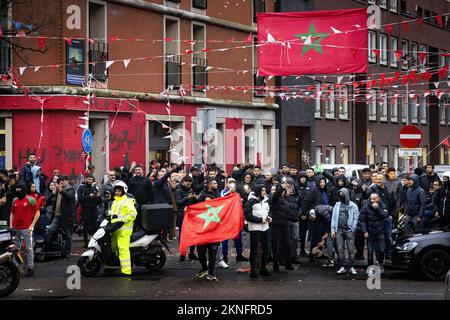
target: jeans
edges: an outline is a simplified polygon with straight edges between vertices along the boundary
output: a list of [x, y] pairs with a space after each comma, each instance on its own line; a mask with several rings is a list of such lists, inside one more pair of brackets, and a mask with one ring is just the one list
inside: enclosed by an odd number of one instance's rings
[[409, 216], [407, 214], [404, 218], [405, 230], [406, 234], [409, 234], [414, 232], [417, 228], [417, 216]]
[[250, 265], [252, 271], [256, 270], [257, 263], [258, 249], [258, 245], [261, 244], [261, 248], [262, 250], [260, 270], [266, 269], [266, 264], [268, 260], [270, 248], [270, 235], [269, 230], [265, 231], [250, 231]]
[[[239, 237], [235, 239], [234, 238], [234, 242], [236, 250], [237, 256], [242, 255], [243, 251], [242, 232], [240, 232]], [[224, 258], [227, 258], [228, 254], [228, 241], [230, 240], [225, 240], [221, 242], [222, 246], [222, 253]]]
[[65, 254], [69, 256], [71, 252], [72, 240], [72, 226], [65, 226], [65, 227], [61, 225], [60, 217], [59, 216], [55, 216], [46, 232], [45, 237], [45, 242], [48, 247], [53, 237], [58, 231], [60, 229], [64, 230], [65, 236], [64, 234], [65, 240], [65, 245], [63, 249]]
[[[22, 244], [22, 237], [25, 242], [26, 264], [28, 269], [33, 269], [34, 265], [34, 256], [33, 245], [32, 234], [31, 236], [27, 229], [24, 230], [17, 230], [16, 235], [15, 242], [14, 240], [15, 247], [19, 249], [20, 251]], [[17, 261], [16, 260], [16, 265], [18, 265]]]
[[392, 221], [392, 217], [389, 217], [384, 220], [385, 226], [385, 231], [384, 235], [385, 243], [384, 254], [385, 252], [386, 257], [391, 257], [392, 236], [392, 228], [393, 224]]
[[298, 252], [299, 232], [299, 222], [289, 222], [289, 226], [290, 244], [290, 258], [298, 258]]
[[[209, 275], [213, 275], [215, 266], [218, 243], [211, 243], [213, 244], [199, 245], [197, 247], [198, 255], [202, 268], [202, 270], [208, 270]], [[208, 262], [207, 264], [206, 254], [208, 251]]]
[[274, 265], [280, 263], [278, 262], [283, 261], [289, 262], [290, 258], [290, 250], [289, 227], [282, 227], [274, 226], [271, 228], [273, 260]]
[[331, 260], [334, 258], [334, 254], [335, 242], [333, 238], [331, 236], [331, 232], [327, 238], [326, 245], [328, 258]]
[[338, 251], [339, 263], [340, 267], [345, 267], [345, 247], [348, 253], [349, 259], [349, 267], [353, 267], [355, 263], [355, 248], [354, 244], [355, 236], [354, 232], [347, 230], [349, 231], [338, 230], [336, 233], [336, 239]]
[[364, 258], [364, 253], [365, 241], [364, 234], [360, 231], [356, 231], [355, 234], [355, 242], [356, 254], [356, 258]]
[[375, 250], [375, 252], [378, 263], [382, 264], [384, 260], [384, 255], [385, 241], [384, 236], [385, 235], [382, 234], [378, 235], [369, 235], [369, 238], [367, 239], [368, 257], [368, 266], [374, 265], [373, 264], [373, 254]]

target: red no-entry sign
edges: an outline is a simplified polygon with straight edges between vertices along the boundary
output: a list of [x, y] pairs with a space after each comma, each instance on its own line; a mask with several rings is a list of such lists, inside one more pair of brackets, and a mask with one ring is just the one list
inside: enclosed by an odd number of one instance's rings
[[416, 126], [412, 125], [407, 125], [403, 127], [402, 127], [400, 131], [400, 143], [401, 143], [403, 147], [410, 148], [415, 148], [419, 146], [422, 139], [422, 133], [420, 129]]

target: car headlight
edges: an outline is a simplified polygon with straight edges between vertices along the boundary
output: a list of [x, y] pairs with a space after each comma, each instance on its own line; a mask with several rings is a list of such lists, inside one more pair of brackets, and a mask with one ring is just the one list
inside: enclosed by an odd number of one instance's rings
[[416, 242], [408, 242], [401, 245], [400, 245], [396, 247], [398, 250], [405, 251], [411, 251], [419, 244]]

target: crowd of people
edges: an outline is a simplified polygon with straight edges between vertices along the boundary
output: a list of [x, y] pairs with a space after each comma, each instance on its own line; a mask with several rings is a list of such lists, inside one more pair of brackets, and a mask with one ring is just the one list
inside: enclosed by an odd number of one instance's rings
[[[125, 195], [135, 203], [136, 210], [127, 226], [140, 225], [140, 206], [147, 204], [168, 204], [172, 207], [173, 225], [166, 232], [167, 241], [173, 242], [180, 238], [185, 208], [192, 204], [237, 193], [241, 196], [245, 222], [245, 231], [250, 236], [250, 258], [244, 256], [242, 233], [233, 241], [236, 252], [236, 261], [250, 261], [251, 278], [271, 276], [266, 264], [272, 262], [273, 272], [278, 272], [283, 265], [286, 270], [294, 270], [294, 264], [300, 264], [300, 257], [308, 257], [310, 262], [323, 258], [323, 267], [337, 267], [337, 274], [357, 274], [354, 261], [367, 259], [368, 265], [390, 263], [392, 250], [392, 230], [397, 229], [410, 233], [438, 225], [442, 227], [450, 225], [450, 177], [445, 175], [442, 182], [431, 164], [415, 169], [414, 174], [398, 177], [397, 170], [384, 163], [369, 166], [360, 172], [360, 178], [351, 177], [342, 166], [329, 171], [320, 170], [320, 165], [300, 172], [296, 165], [285, 165], [265, 173], [260, 166], [237, 163], [229, 174], [216, 165], [186, 167], [183, 163], [150, 162], [150, 171], [146, 176], [142, 165], [133, 163], [130, 168], [118, 167], [106, 173], [100, 181], [95, 181], [95, 167], [91, 164], [82, 179], [71, 179], [54, 169], [50, 178], [46, 177], [36, 162], [36, 156], [32, 154], [21, 170], [0, 170], [0, 220], [6, 220], [19, 233], [15, 243], [19, 248], [25, 240], [27, 267], [27, 276], [33, 275], [33, 231], [43, 215], [46, 219], [45, 244], [49, 243], [56, 232], [62, 228], [66, 237], [65, 256], [70, 256], [73, 231], [83, 234], [85, 247], [99, 226], [99, 216], [106, 216], [114, 205], [114, 201]], [[229, 240], [221, 242], [190, 247], [188, 252], [180, 252], [180, 261], [199, 260], [202, 268], [197, 277], [218, 280], [214, 273], [215, 265], [228, 269]], [[122, 185], [121, 192], [115, 193], [118, 185]], [[81, 214], [77, 220], [77, 209]]]

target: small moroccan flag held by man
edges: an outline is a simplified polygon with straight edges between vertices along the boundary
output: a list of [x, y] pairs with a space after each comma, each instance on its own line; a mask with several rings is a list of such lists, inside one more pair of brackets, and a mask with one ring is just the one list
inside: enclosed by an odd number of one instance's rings
[[227, 196], [195, 204], [187, 207], [184, 216], [179, 249], [181, 254], [186, 253], [187, 246], [207, 244], [218, 242], [229, 239], [236, 239], [243, 227], [243, 222], [244, 216], [241, 199], [238, 193], [234, 193]]
[[[257, 13], [258, 33], [258, 71], [260, 76], [283, 76], [309, 74], [338, 74], [367, 73], [368, 66], [367, 23], [367, 15], [366, 8], [360, 9], [315, 11], [297, 12], [269, 13]], [[356, 48], [352, 52], [351, 48]]]

